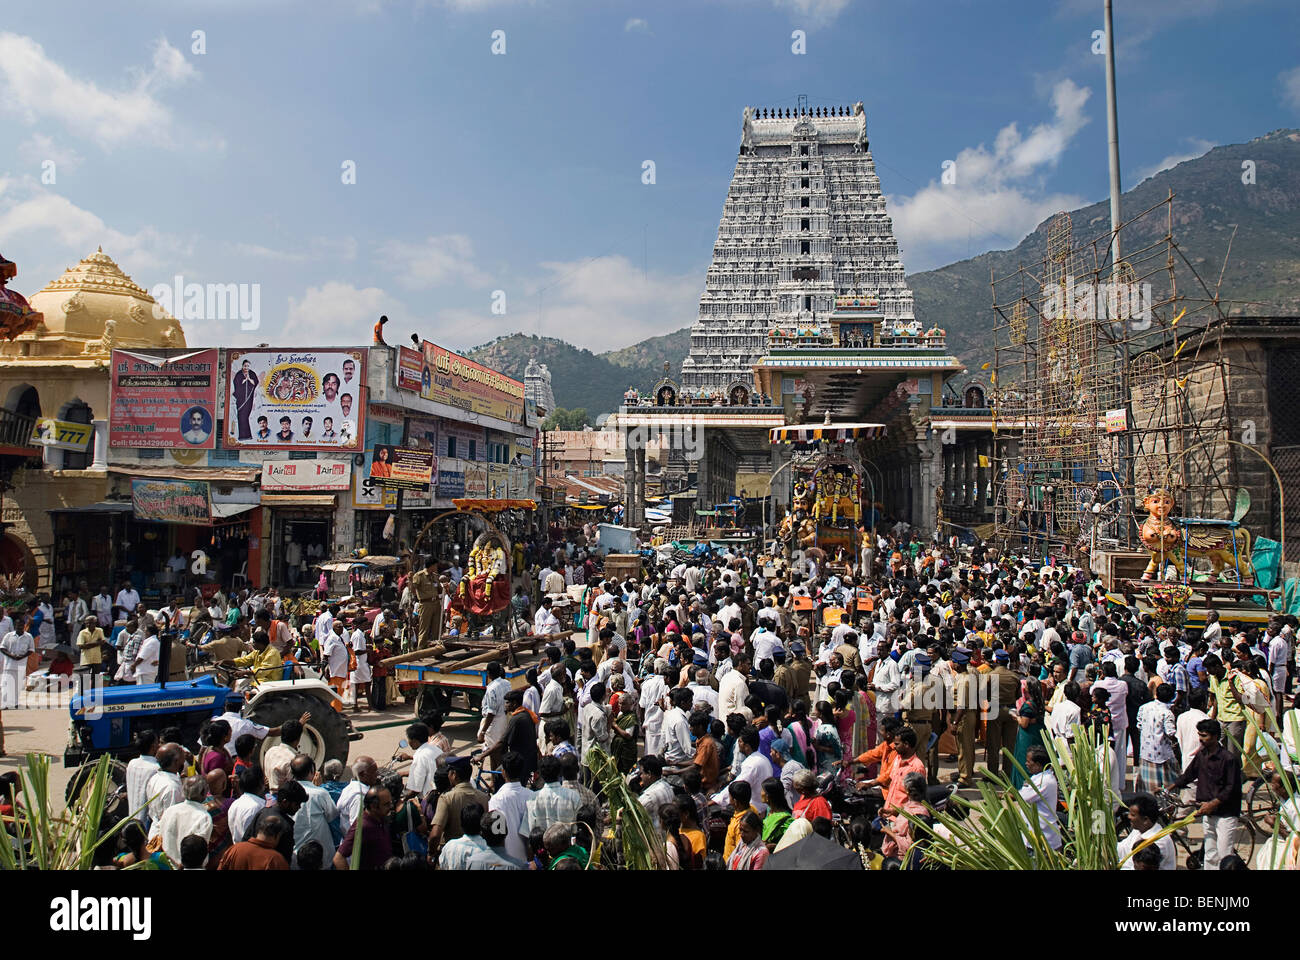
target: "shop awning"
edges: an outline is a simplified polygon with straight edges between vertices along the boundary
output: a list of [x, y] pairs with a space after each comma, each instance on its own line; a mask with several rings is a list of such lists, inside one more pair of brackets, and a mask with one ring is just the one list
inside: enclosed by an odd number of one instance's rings
[[291, 507], [332, 508], [336, 506], [336, 495], [330, 494], [272, 494], [262, 493], [261, 498], [261, 505], [271, 507]]
[[877, 423], [830, 423], [780, 427], [769, 431], [771, 443], [806, 443], [824, 440], [840, 442], [853, 439], [871, 440], [883, 437], [886, 432], [886, 425]]
[[456, 498], [451, 501], [458, 510], [477, 510], [485, 512], [497, 512], [505, 510], [518, 509], [532, 510], [536, 508], [536, 501], [529, 499], [486, 499]]
[[130, 513], [133, 509], [133, 503], [130, 499], [125, 501], [105, 501], [92, 504], [74, 507], [64, 507], [52, 508], [47, 512], [51, 513], [107, 514], [114, 513]]
[[258, 504], [246, 503], [213, 503], [211, 506], [211, 515], [213, 519], [223, 519], [238, 515], [252, 510], [258, 507]]

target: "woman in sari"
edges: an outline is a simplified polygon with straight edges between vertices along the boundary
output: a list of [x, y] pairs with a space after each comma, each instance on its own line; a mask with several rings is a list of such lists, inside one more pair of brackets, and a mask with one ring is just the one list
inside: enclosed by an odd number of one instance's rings
[[202, 740], [205, 748], [200, 758], [199, 773], [205, 776], [215, 770], [221, 770], [228, 777], [233, 773], [234, 761], [226, 748], [231, 736], [232, 731], [228, 721], [217, 719], [211, 721], [203, 731]]
[[856, 729], [856, 713], [852, 707], [852, 700], [854, 696], [854, 687], [847, 685], [851, 682], [847, 670], [840, 678], [846, 683], [834, 696], [834, 713], [836, 720], [837, 731], [843, 746], [850, 755], [856, 755], [858, 745], [855, 737]]
[[856, 682], [857, 689], [854, 701], [855, 724], [854, 731], [854, 740], [856, 752], [864, 752], [875, 746], [877, 735], [877, 719], [874, 696], [870, 688], [869, 678], [861, 675]]
[[1021, 771], [1027, 761], [1027, 754], [1030, 747], [1041, 744], [1046, 730], [1040, 709], [1033, 706], [1030, 702], [1026, 702], [1017, 712], [1016, 717], [1018, 728], [1014, 754], [1017, 765], [1013, 765], [1011, 776], [1012, 786], [1017, 790], [1027, 781]]
[[769, 851], [773, 851], [790, 826], [794, 819], [786, 797], [784, 787], [780, 779], [772, 777], [764, 780], [761, 786], [762, 801], [767, 805], [768, 811], [763, 821], [762, 832], [762, 840]]
[[766, 862], [769, 852], [761, 837], [763, 823], [758, 814], [751, 811], [742, 816], [739, 827], [740, 840], [727, 862], [727, 870], [761, 870]]
[[818, 773], [823, 775], [835, 771], [844, 754], [842, 742], [839, 735], [833, 708], [830, 702], [823, 700], [818, 703], [817, 708], [819, 723], [815, 730], [813, 744], [816, 755]]
[[816, 767], [815, 758], [810, 756], [812, 749], [811, 744], [814, 737], [815, 725], [808, 717], [808, 704], [806, 700], [798, 699], [791, 704], [792, 719], [783, 730], [783, 737], [787, 737], [791, 750], [791, 757], [808, 768]]

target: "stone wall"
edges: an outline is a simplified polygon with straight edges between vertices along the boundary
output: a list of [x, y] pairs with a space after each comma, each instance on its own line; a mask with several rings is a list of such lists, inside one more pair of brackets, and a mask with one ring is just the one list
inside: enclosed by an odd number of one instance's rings
[[37, 572], [37, 589], [50, 591], [54, 549], [54, 526], [48, 510], [86, 505], [104, 500], [108, 490], [108, 475], [102, 472], [81, 470], [47, 471], [22, 469], [14, 472], [15, 488], [4, 495], [3, 520], [13, 525], [7, 531], [27, 546], [35, 560]]

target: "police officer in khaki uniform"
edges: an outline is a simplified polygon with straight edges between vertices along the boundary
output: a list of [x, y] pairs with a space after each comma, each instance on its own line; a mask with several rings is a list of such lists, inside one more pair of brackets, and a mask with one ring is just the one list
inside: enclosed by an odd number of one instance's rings
[[962, 648], [954, 648], [950, 657], [953, 669], [954, 683], [954, 711], [950, 720], [950, 728], [956, 738], [958, 747], [958, 784], [963, 787], [973, 787], [976, 741], [979, 716], [979, 704], [977, 675], [969, 670], [970, 653]]
[[414, 573], [411, 579], [411, 588], [419, 605], [418, 636], [418, 646], [421, 648], [434, 646], [440, 641], [442, 634], [442, 588], [437, 569], [437, 561], [430, 555], [426, 559], [424, 569]]
[[928, 654], [918, 653], [914, 660], [914, 674], [901, 700], [903, 722], [914, 729], [917, 735], [917, 749], [926, 765], [928, 783], [938, 785], [939, 750], [937, 736], [933, 747], [929, 747], [929, 740], [939, 721], [944, 692], [942, 682], [931, 670], [931, 659]]
[[[986, 763], [989, 771], [999, 773], [1003, 746], [1014, 750], [1018, 727], [1015, 715], [1015, 706], [1020, 694], [1020, 679], [1009, 667], [1010, 656], [1007, 650], [998, 648], [994, 653], [995, 666], [990, 675], [991, 686], [997, 693], [997, 704], [989, 704], [986, 731]], [[1008, 774], [1014, 765], [1008, 760], [1006, 765]]]

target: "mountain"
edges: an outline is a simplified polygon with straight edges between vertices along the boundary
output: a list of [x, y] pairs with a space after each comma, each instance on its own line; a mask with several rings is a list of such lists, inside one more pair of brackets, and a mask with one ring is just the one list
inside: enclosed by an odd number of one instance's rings
[[[1172, 233], [1178, 248], [1211, 292], [1228, 257], [1219, 294], [1226, 313], [1253, 315], [1300, 315], [1300, 130], [1278, 130], [1243, 144], [1225, 145], [1152, 176], [1122, 195], [1122, 216], [1132, 219], [1174, 194]], [[907, 277], [915, 296], [916, 316], [927, 326], [936, 322], [947, 330], [949, 345], [973, 372], [991, 358], [992, 303], [990, 277], [1004, 278], [1022, 266], [1034, 273], [1046, 252], [1049, 218], [1012, 250], [1000, 250]], [[1164, 208], [1121, 231], [1125, 259], [1165, 258], [1162, 240], [1167, 224]], [[1091, 259], [1092, 242], [1110, 231], [1108, 199], [1071, 212], [1074, 246], [1086, 248]], [[1176, 253], [1178, 293], [1190, 298], [1208, 296]], [[1164, 272], [1153, 275], [1154, 259], [1134, 265], [1139, 279], [1149, 278], [1157, 301], [1167, 285]], [[1255, 183], [1242, 183], [1244, 161], [1254, 161]], [[1189, 319], [1208, 316], [1189, 303]]]
[[466, 356], [522, 381], [527, 363], [532, 356], [549, 367], [557, 405], [568, 409], [586, 408], [593, 420], [600, 414], [616, 410], [629, 386], [635, 386], [643, 392], [649, 392], [655, 381], [664, 375], [663, 363], [669, 361], [673, 377], [679, 376], [681, 363], [689, 351], [689, 326], [671, 333], [651, 338], [619, 350], [596, 354], [555, 338], [518, 333], [505, 336], [468, 351]]
[[[1122, 213], [1130, 219], [1158, 205], [1174, 192], [1172, 233], [1179, 250], [1212, 292], [1228, 254], [1219, 295], [1225, 312], [1252, 315], [1300, 315], [1300, 130], [1278, 130], [1243, 144], [1221, 146], [1142, 181], [1122, 196]], [[648, 392], [668, 360], [675, 378], [689, 349], [689, 326], [615, 351], [594, 355], [555, 338], [512, 334], [469, 351], [470, 357], [521, 380], [530, 355], [549, 366], [557, 405], [568, 408], [585, 407], [592, 417], [615, 410], [629, 384]], [[992, 251], [941, 268], [909, 275], [917, 316], [927, 328], [935, 323], [947, 330], [949, 345], [974, 374], [992, 357], [992, 317], [990, 277], [1004, 278], [1023, 266], [1033, 273], [1046, 253], [1049, 218], [1013, 249]], [[1168, 278], [1154, 266], [1164, 261], [1165, 212], [1163, 208], [1123, 229], [1124, 256], [1134, 261], [1138, 279], [1149, 279], [1158, 301]], [[1074, 247], [1092, 252], [1094, 240], [1106, 237], [1110, 224], [1108, 199], [1070, 212]], [[1207, 296], [1189, 269], [1176, 254], [1177, 291], [1190, 298]], [[1242, 183], [1244, 161], [1253, 161], [1255, 183]], [[1206, 312], [1189, 303], [1189, 319], [1205, 319]]]

